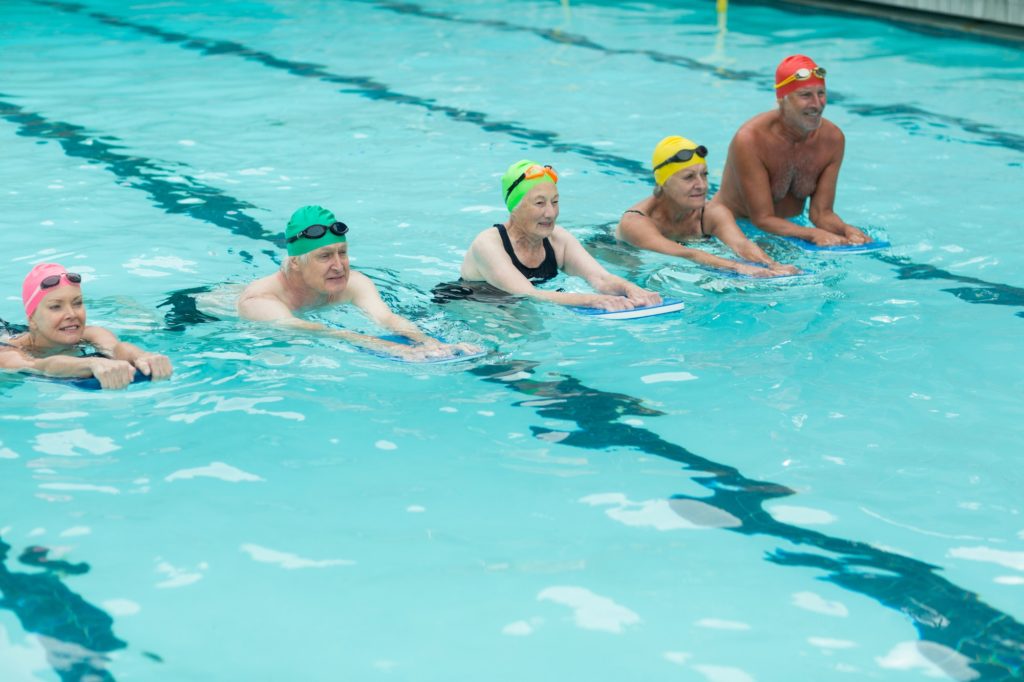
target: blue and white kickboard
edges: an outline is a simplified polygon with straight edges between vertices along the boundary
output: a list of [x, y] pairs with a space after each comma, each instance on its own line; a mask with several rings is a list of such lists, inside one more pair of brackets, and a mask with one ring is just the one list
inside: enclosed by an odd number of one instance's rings
[[622, 320], [635, 319], [672, 313], [680, 311], [684, 308], [684, 301], [677, 299], [664, 299], [661, 304], [631, 309], [630, 310], [608, 311], [595, 308], [573, 306], [569, 308], [578, 314], [607, 320]]
[[855, 254], [872, 252], [888, 248], [891, 246], [890, 242], [882, 240], [875, 240], [862, 244], [851, 244], [824, 246], [818, 245], [811, 242], [794, 237], [783, 237], [784, 240], [800, 248], [806, 252], [814, 252], [844, 254]]
[[[436, 358], [428, 358], [413, 360], [400, 357], [385, 352], [363, 347], [358, 347], [360, 351], [374, 355], [389, 360], [396, 362], [414, 364], [435, 364], [456, 363], [479, 358], [487, 355], [488, 351], [485, 349], [475, 353], [462, 354]], [[385, 335], [376, 338], [383, 340], [410, 346], [415, 345], [413, 341], [405, 336], [397, 335]], [[442, 340], [443, 344], [447, 342]]]
[[[76, 387], [85, 390], [101, 390], [101, 384], [95, 377], [81, 378], [40, 377], [47, 380]], [[133, 384], [147, 382], [151, 381], [151, 377], [137, 370], [131, 383]]]

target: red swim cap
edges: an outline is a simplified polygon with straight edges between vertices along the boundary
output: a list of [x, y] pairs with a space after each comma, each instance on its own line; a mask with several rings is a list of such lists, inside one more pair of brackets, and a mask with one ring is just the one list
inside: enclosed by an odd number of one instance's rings
[[[777, 99], [781, 99], [792, 92], [803, 87], [824, 85], [825, 70], [820, 68], [812, 59], [804, 55], [791, 55], [783, 60], [776, 69], [775, 81], [776, 95]], [[798, 75], [809, 74], [806, 78], [794, 78], [798, 71], [803, 72]]]

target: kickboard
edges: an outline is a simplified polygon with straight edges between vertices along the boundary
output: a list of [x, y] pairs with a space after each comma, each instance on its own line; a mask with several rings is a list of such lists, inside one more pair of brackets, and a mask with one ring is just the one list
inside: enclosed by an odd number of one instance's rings
[[[101, 386], [99, 380], [94, 377], [81, 378], [38, 377], [46, 380], [72, 386], [84, 390], [101, 390]], [[131, 383], [133, 384], [149, 382], [152, 378], [137, 370]]]
[[570, 309], [579, 314], [606, 320], [621, 320], [636, 319], [666, 314], [681, 311], [685, 305], [682, 300], [674, 299], [664, 299], [661, 304], [627, 310], [609, 311], [586, 307], [570, 307]]
[[[396, 356], [380, 351], [359, 346], [360, 351], [395, 362], [410, 364], [440, 364], [457, 363], [480, 358], [487, 355], [488, 351], [484, 349], [478, 352], [435, 358], [428, 358], [413, 360]], [[376, 338], [405, 345], [415, 345], [411, 339], [400, 335], [385, 335]], [[437, 339], [446, 344], [445, 340]]]
[[783, 237], [784, 240], [798, 247], [806, 252], [813, 252], [843, 254], [852, 254], [867, 253], [884, 249], [891, 248], [890, 242], [882, 240], [875, 240], [862, 244], [852, 244], [825, 246], [816, 245], [808, 241], [793, 237]]

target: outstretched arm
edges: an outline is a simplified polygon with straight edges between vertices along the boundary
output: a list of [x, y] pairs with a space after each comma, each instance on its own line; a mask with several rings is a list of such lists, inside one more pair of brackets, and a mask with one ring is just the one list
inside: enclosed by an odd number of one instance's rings
[[146, 351], [131, 343], [120, 341], [114, 334], [103, 328], [90, 326], [86, 328], [83, 337], [86, 341], [112, 359], [127, 362], [133, 367], [155, 380], [168, 378], [173, 372], [169, 358], [165, 355]]
[[725, 262], [739, 266], [732, 268], [743, 274], [757, 276], [772, 276], [798, 273], [798, 269], [790, 265], [784, 265], [772, 259], [756, 244], [747, 238], [737, 224], [730, 210], [722, 204], [706, 206], [704, 218], [709, 226], [711, 234], [729, 247], [740, 259], [764, 265], [763, 268], [730, 261]]
[[815, 191], [811, 198], [809, 210], [809, 216], [812, 222], [816, 227], [840, 236], [850, 243], [860, 244], [872, 241], [869, 237], [857, 228], [846, 223], [834, 212], [834, 202], [840, 169], [844, 154], [845, 141], [842, 132], [836, 128], [837, 140], [835, 144], [835, 154], [819, 177]]
[[39, 358], [31, 356], [16, 348], [0, 348], [0, 369], [4, 369], [57, 378], [83, 378], [96, 377], [103, 389], [113, 389], [122, 388], [131, 383], [136, 369], [129, 363], [122, 360], [115, 360], [99, 357], [80, 357], [57, 355]]
[[655, 292], [647, 290], [610, 273], [593, 258], [572, 234], [560, 227], [556, 227], [552, 239], [557, 241], [563, 248], [563, 268], [567, 274], [581, 277], [593, 286], [596, 290], [605, 294], [624, 296], [630, 303], [630, 308], [661, 304], [661, 296]]
[[463, 270], [463, 276], [471, 280], [482, 279], [492, 286], [508, 293], [567, 306], [593, 307], [609, 310], [623, 309], [624, 300], [619, 297], [613, 297], [589, 294], [558, 292], [538, 289], [516, 269], [501, 244], [499, 234], [494, 230], [486, 230], [477, 236], [468, 250]]
[[[619, 227], [619, 234], [627, 242], [638, 247], [664, 254], [684, 258], [705, 266], [733, 271], [750, 276], [765, 276], [774, 274], [766, 269], [741, 263], [711, 254], [699, 249], [687, 247], [664, 236], [649, 217], [629, 214], [623, 217]], [[714, 210], [709, 206], [704, 209], [704, 218], [711, 226], [711, 233], [725, 243], [742, 258], [750, 261], [763, 263], [771, 269], [772, 260], [742, 234], [727, 208], [721, 206], [713, 207], [723, 214], [727, 214], [734, 228], [734, 232], [716, 229], [712, 217]]]
[[[356, 346], [411, 360], [418, 360], [430, 357], [447, 357], [453, 353], [452, 347], [440, 344], [419, 332], [411, 322], [392, 313], [380, 298], [370, 280], [360, 273], [351, 271], [349, 287], [361, 279], [372, 288], [372, 294], [363, 293], [363, 301], [369, 308], [363, 308], [358, 301], [361, 286], [357, 282], [352, 302], [361, 308], [369, 317], [383, 326], [415, 341], [420, 341], [414, 334], [426, 339], [428, 343], [418, 346], [410, 346], [347, 330], [328, 327], [325, 325], [296, 317], [290, 308], [279, 299], [269, 295], [248, 297], [239, 301], [238, 310], [241, 317], [254, 321], [270, 322], [281, 327], [315, 332], [343, 340]], [[379, 307], [373, 304], [373, 296], [379, 303]]]

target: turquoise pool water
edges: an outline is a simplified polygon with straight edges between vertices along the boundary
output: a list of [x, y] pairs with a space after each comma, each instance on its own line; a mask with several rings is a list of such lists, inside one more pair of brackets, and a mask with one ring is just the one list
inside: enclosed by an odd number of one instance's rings
[[[675, 679], [726, 682], [809, 680], [1020, 679], [1024, 657], [1024, 535], [1020, 491], [1023, 300], [1021, 233], [1023, 59], [1018, 47], [781, 6], [731, 3], [726, 34], [717, 29], [713, 3], [396, 2], [9, 2], [0, 11], [1, 196], [0, 318], [20, 323], [20, 279], [39, 260], [59, 261], [86, 275], [90, 320], [173, 357], [174, 380], [109, 394], [0, 377], [0, 582], [0, 678], [4, 680]], [[712, 181], [719, 179], [730, 135], [746, 118], [773, 105], [770, 81], [776, 62], [793, 51], [809, 53], [829, 69], [830, 117], [848, 136], [836, 208], [847, 221], [879, 230], [895, 244], [889, 253], [822, 259], [771, 242], [776, 255], [813, 273], [805, 281], [755, 285], [607, 244], [608, 224], [651, 188], [645, 164], [661, 136], [681, 133], [708, 146]], [[398, 366], [321, 339], [278, 333], [227, 318], [204, 322], [180, 306], [190, 290], [248, 281], [277, 267], [281, 227], [295, 206], [323, 202], [349, 224], [354, 266], [373, 277], [393, 306], [438, 334], [485, 344], [493, 355], [468, 366]], [[613, 271], [688, 302], [684, 314], [627, 323], [599, 322], [547, 305], [432, 304], [430, 287], [453, 278], [472, 235], [503, 215], [497, 188], [502, 169], [522, 156], [553, 164], [561, 173], [561, 218]], [[358, 315], [340, 312], [332, 320], [373, 332]]]

